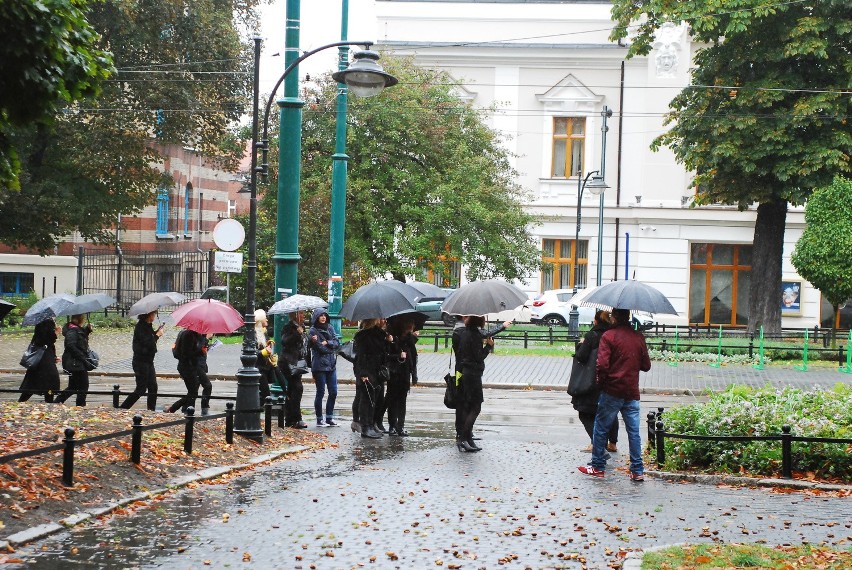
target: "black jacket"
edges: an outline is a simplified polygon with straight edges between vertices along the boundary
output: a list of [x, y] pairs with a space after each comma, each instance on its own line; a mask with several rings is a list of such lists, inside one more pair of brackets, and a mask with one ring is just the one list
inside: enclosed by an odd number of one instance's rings
[[[391, 379], [397, 379], [407, 382], [411, 380], [415, 385], [418, 381], [417, 374], [417, 353], [416, 344], [419, 340], [418, 337], [412, 334], [407, 334], [403, 336], [395, 336], [392, 345], [390, 357], [388, 363]], [[406, 359], [400, 360], [399, 356], [401, 352], [406, 352]]]
[[135, 326], [132, 343], [133, 357], [133, 361], [148, 363], [153, 363], [157, 350], [157, 342], [158, 338], [153, 328], [153, 325], [145, 320], [139, 320]]
[[389, 354], [392, 347], [391, 343], [387, 341], [386, 331], [378, 327], [360, 330], [354, 337], [356, 356], [353, 368], [356, 379], [367, 376], [373, 384], [378, 381], [378, 372], [380, 367], [387, 363]]
[[72, 372], [86, 371], [85, 360], [88, 355], [89, 349], [88, 337], [92, 330], [90, 324], [83, 328], [75, 324], [71, 323], [67, 323], [62, 329], [62, 333], [64, 337], [64, 350], [62, 358], [62, 365], [65, 370]]
[[306, 336], [304, 332], [300, 333], [298, 330], [299, 325], [294, 321], [290, 321], [282, 327], [281, 338], [281, 356], [288, 364], [295, 365], [300, 360], [307, 360], [307, 352]]
[[186, 329], [180, 332], [176, 341], [176, 349], [178, 356], [178, 366], [183, 367], [187, 366], [196, 367], [199, 359], [202, 355], [202, 348], [203, 350], [205, 336], [197, 332]]
[[49, 390], [58, 391], [60, 387], [60, 379], [55, 360], [57, 335], [55, 329], [55, 323], [51, 318], [36, 325], [31, 342], [34, 346], [45, 347], [45, 353], [37, 365], [27, 370], [21, 388], [31, 390]]
[[457, 360], [457, 364], [456, 368], [461, 371], [463, 375], [472, 376], [481, 376], [484, 370], [484, 361], [488, 354], [492, 351], [492, 347], [484, 343], [486, 335], [478, 326], [466, 326], [455, 330], [453, 336], [453, 350]]
[[580, 343], [575, 353], [576, 359], [583, 364], [587, 364], [591, 351], [599, 347], [601, 337], [605, 331], [611, 328], [605, 324], [596, 324], [592, 329], [587, 332], [582, 343]]

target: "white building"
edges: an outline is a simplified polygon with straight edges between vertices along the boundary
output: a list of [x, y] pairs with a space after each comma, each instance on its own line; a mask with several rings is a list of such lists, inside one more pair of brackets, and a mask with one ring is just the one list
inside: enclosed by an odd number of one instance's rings
[[[609, 1], [565, 0], [376, 0], [378, 38], [382, 47], [401, 55], [413, 55], [419, 65], [445, 70], [463, 83], [458, 95], [479, 107], [498, 106], [490, 124], [509, 136], [508, 149], [514, 155], [520, 183], [533, 194], [527, 206], [542, 223], [533, 230], [552, 269], [525, 284], [530, 293], [556, 288], [572, 288], [578, 187], [592, 171], [602, 171], [609, 188], [603, 195], [602, 246], [599, 250], [599, 199], [587, 190], [583, 193], [579, 239], [579, 286], [595, 285], [600, 271], [603, 283], [616, 279], [635, 278], [661, 289], [679, 312], [679, 317], [659, 319], [671, 323], [747, 324], [748, 289], [755, 210], [740, 212], [733, 206], [689, 207], [695, 190], [690, 189], [691, 176], [666, 148], [653, 153], [650, 143], [664, 131], [663, 120], [669, 102], [688, 82], [694, 47], [684, 26], [669, 25], [660, 30], [654, 50], [647, 56], [626, 60], [626, 47], [608, 39], [612, 25]], [[784, 289], [796, 289], [798, 297], [790, 306], [783, 306], [782, 291], [772, 292], [782, 304], [783, 327], [814, 326], [820, 322], [821, 294], [798, 276], [789, 259], [804, 226], [803, 208], [791, 208], [787, 218], [783, 268]], [[612, 110], [604, 145], [602, 130], [604, 108]]]

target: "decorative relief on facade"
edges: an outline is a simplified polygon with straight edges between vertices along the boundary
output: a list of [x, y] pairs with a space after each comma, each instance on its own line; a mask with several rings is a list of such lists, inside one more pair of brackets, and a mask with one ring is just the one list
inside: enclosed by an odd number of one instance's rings
[[657, 32], [655, 41], [653, 47], [657, 51], [654, 59], [656, 68], [656, 77], [661, 78], [675, 78], [678, 69], [679, 59], [679, 55], [682, 49], [682, 40], [685, 29], [684, 24], [676, 25], [670, 22], [665, 22]]

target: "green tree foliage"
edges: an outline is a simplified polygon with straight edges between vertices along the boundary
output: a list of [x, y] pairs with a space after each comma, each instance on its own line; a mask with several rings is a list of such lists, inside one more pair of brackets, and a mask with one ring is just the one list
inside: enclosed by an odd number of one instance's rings
[[102, 80], [107, 77], [112, 69], [111, 54], [99, 48], [99, 36], [86, 19], [87, 0], [14, 0], [0, 3], [0, 29], [4, 33], [0, 48], [0, 125], [0, 202], [10, 198], [21, 187], [18, 178], [21, 165], [15, 148], [9, 139], [13, 128], [36, 122], [47, 122], [56, 110], [68, 103], [97, 94]]
[[836, 309], [838, 305], [852, 298], [852, 223], [852, 181], [837, 176], [831, 185], [816, 190], [808, 200], [805, 212], [806, 227], [794, 250], [791, 260], [798, 273], [814, 285]]
[[[523, 278], [540, 267], [540, 253], [528, 232], [533, 218], [522, 210], [523, 191], [514, 181], [514, 174], [498, 134], [486, 125], [485, 114], [453, 96], [454, 81], [444, 73], [419, 68], [409, 60], [383, 55], [381, 64], [401, 81], [398, 85], [369, 100], [349, 96], [347, 151], [349, 157], [345, 249], [347, 294], [369, 277], [390, 273], [401, 279], [405, 274], [421, 276], [429, 267], [448, 275], [448, 261], [459, 261], [468, 269], [467, 278]], [[331, 157], [334, 153], [337, 84], [327, 75], [304, 90], [300, 231], [299, 291], [325, 296], [328, 265], [331, 181]], [[275, 162], [272, 177], [260, 205], [268, 214], [260, 220], [275, 223], [276, 195]], [[272, 259], [274, 240], [259, 243], [259, 267]], [[274, 139], [270, 156], [276, 156]]]
[[787, 204], [803, 204], [814, 188], [828, 185], [835, 175], [848, 173], [852, 136], [849, 124], [852, 32], [852, 9], [846, 0], [801, 1], [772, 3], [761, 0], [615, 0], [612, 13], [617, 25], [612, 34], [613, 39], [633, 37], [627, 55], [647, 54], [653, 46], [654, 31], [666, 22], [687, 22], [695, 40], [706, 45], [696, 50], [692, 85], [683, 90], [670, 104], [671, 111], [665, 122], [671, 129], [654, 141], [654, 147], [669, 146], [679, 161], [695, 173], [698, 205], [719, 202], [746, 208], [758, 202], [749, 308], [749, 327], [775, 331], [780, 328], [780, 309], [775, 297], [764, 293], [779, 290]]
[[223, 168], [233, 167], [244, 151], [233, 129], [243, 110], [250, 93], [252, 58], [247, 44], [243, 43], [239, 31], [254, 20], [255, 1], [233, 2], [218, 0], [102, 0], [90, 3], [83, 16], [94, 31], [98, 50], [111, 53], [117, 72], [104, 82], [97, 98], [66, 105], [46, 121], [20, 126], [10, 136], [22, 158], [21, 187], [15, 194], [0, 189], [0, 216], [11, 223], [0, 225], [0, 242], [47, 251], [73, 230], [88, 240], [110, 242], [117, 215], [134, 213], [154, 201], [157, 185], [171, 183], [161, 172], [162, 157], [155, 143], [189, 145], [207, 156], [220, 159]]

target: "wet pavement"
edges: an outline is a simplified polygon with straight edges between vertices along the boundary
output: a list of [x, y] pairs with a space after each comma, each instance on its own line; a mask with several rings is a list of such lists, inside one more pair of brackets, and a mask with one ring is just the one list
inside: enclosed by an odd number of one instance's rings
[[[510, 423], [486, 414], [478, 426], [483, 452], [460, 454], [450, 442], [451, 423], [418, 419], [411, 437], [367, 441], [341, 427], [323, 429], [338, 445], [298, 460], [280, 462], [227, 484], [198, 486], [178, 493], [128, 517], [118, 516], [104, 524], [76, 529], [17, 550], [16, 555], [28, 562], [17, 567], [156, 568], [248, 567], [265, 568], [497, 568], [606, 568], [619, 563], [626, 551], [682, 542], [764, 542], [768, 544], [812, 543], [848, 547], [852, 538], [848, 499], [670, 482], [652, 478], [638, 484], [627, 479], [625, 449], [618, 453], [603, 480], [586, 478], [575, 471], [589, 456], [578, 451], [585, 437], [580, 426], [556, 418], [536, 417], [525, 406]], [[486, 402], [499, 410], [508, 402]]]

